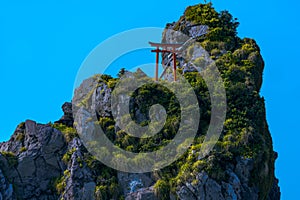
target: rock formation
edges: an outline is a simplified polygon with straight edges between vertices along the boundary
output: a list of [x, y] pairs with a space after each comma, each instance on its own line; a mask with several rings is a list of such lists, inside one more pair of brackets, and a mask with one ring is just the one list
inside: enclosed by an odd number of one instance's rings
[[[63, 117], [54, 123], [42, 124], [29, 120], [22, 123], [18, 126], [9, 141], [0, 143], [0, 199], [9, 200], [21, 199], [34, 200], [68, 199], [73, 200], [104, 200], [108, 199], [145, 200], [167, 199], [198, 200], [275, 200], [280, 199], [280, 190], [274, 172], [274, 163], [278, 155], [273, 151], [272, 140], [265, 117], [264, 99], [259, 95], [262, 79], [264, 64], [259, 48], [255, 41], [247, 38], [241, 40], [237, 35], [236, 29], [238, 24], [228, 12], [216, 12], [210, 4], [200, 4], [188, 8], [178, 22], [168, 24], [167, 28], [193, 37], [202, 46], [187, 46], [186, 56], [189, 60], [178, 58], [182, 75], [189, 81], [196, 93], [201, 109], [201, 120], [195, 141], [188, 150], [180, 159], [169, 166], [149, 173], [139, 174], [132, 174], [117, 171], [106, 166], [99, 161], [86, 149], [75, 128], [83, 128], [74, 123], [72, 103], [65, 103], [62, 107], [64, 113]], [[139, 124], [149, 124], [149, 106], [159, 103], [167, 107], [166, 112], [172, 116], [167, 119], [166, 126], [154, 138], [147, 140], [138, 140], [129, 136], [118, 127], [118, 119], [113, 119], [112, 110], [110, 103], [112, 93], [118, 79], [107, 75], [103, 76], [99, 75], [85, 80], [76, 91], [75, 97], [71, 102], [91, 105], [96, 112], [98, 122], [104, 130], [107, 137], [115, 144], [129, 151], [137, 152], [154, 150], [170, 141], [174, 136], [178, 127], [178, 103], [171, 92], [154, 84], [140, 89], [134, 93], [131, 102], [131, 117]], [[210, 120], [210, 100], [208, 91], [202, 78], [198, 76], [198, 68], [191, 65], [212, 61], [216, 63], [223, 79], [227, 94], [227, 116], [221, 136], [213, 151], [206, 157], [200, 158], [198, 153]], [[208, 26], [208, 32], [205, 36], [197, 34], [197, 29], [192, 27], [199, 24]], [[168, 42], [175, 41], [166, 29], [163, 35], [163, 41]], [[129, 73], [128, 77], [141, 76], [148, 78], [140, 71], [136, 73]], [[89, 87], [97, 81], [97, 88]], [[198, 66], [200, 70], [204, 69]]]

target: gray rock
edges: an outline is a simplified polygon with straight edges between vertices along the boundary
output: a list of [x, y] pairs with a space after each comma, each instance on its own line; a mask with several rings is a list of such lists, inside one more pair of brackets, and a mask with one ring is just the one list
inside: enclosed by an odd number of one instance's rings
[[207, 200], [223, 200], [224, 198], [221, 190], [222, 188], [216, 181], [212, 179], [208, 179], [205, 185], [206, 197]]
[[200, 172], [196, 177], [197, 182], [196, 183], [192, 182], [192, 183], [188, 182], [177, 191], [177, 196], [178, 194], [179, 199], [186, 200], [221, 200], [225, 199], [222, 192], [222, 186], [217, 183], [217, 182], [210, 178], [208, 176], [205, 172]]
[[10, 185], [8, 181], [5, 177], [1, 170], [0, 171], [0, 200], [12, 200], [16, 199], [13, 194], [13, 188], [11, 183]]
[[54, 123], [63, 124], [69, 127], [72, 127], [74, 122], [72, 108], [72, 103], [66, 102], [62, 105], [62, 109], [64, 113], [65, 114], [61, 117], [62, 118]]
[[279, 180], [275, 178], [272, 189], [271, 190], [267, 198], [267, 200], [280, 200], [281, 194], [280, 189], [278, 185], [279, 184]]
[[131, 193], [130, 193], [126, 196], [125, 200], [158, 200], [154, 193], [154, 191], [153, 187], [149, 187], [147, 188], [143, 188], [135, 192]]
[[62, 133], [48, 125], [42, 125], [28, 119], [24, 124], [23, 131], [24, 135], [21, 142], [16, 140], [17, 136], [15, 134], [19, 134], [20, 130], [17, 129], [11, 139], [7, 142], [0, 145], [0, 150], [14, 153], [16, 162], [12, 167], [10, 162], [1, 162], [2, 158], [0, 158], [0, 162], [4, 165], [0, 166], [7, 176], [7, 180], [12, 180], [14, 185], [15, 191], [14, 190], [15, 195], [24, 199], [57, 199], [57, 195], [49, 190], [49, 188], [51, 181], [60, 176], [63, 172], [61, 157], [65, 152], [65, 141]]
[[118, 172], [118, 181], [123, 192], [126, 196], [128, 193], [132, 193], [142, 188], [147, 188], [154, 184], [155, 182], [152, 178], [150, 173], [138, 174], [133, 174], [122, 172]]
[[237, 195], [234, 190], [232, 185], [224, 182], [222, 184], [222, 188], [224, 188], [226, 192], [225, 191], [224, 198], [224, 199], [229, 200], [236, 200], [238, 199]]
[[[207, 33], [208, 27], [200, 25], [193, 25], [189, 22], [185, 22], [185, 29], [181, 31], [173, 31], [174, 25], [169, 24], [163, 34], [163, 38], [162, 42], [164, 43], [179, 44], [183, 45], [179, 48], [181, 53], [177, 53], [177, 61], [179, 61], [179, 65], [176, 67], [182, 68], [183, 73], [190, 72], [199, 72], [206, 68], [213, 62], [208, 52], [201, 46], [199, 42], [196, 42], [196, 38], [200, 35]], [[168, 53], [164, 53], [162, 63], [164, 68], [169, 67], [163, 75], [165, 79], [170, 81], [173, 80], [173, 70], [171, 70], [174, 62], [173, 59], [172, 54]]]
[[[258, 198], [258, 190], [254, 187], [249, 186], [248, 182], [242, 182], [234, 172], [230, 170], [227, 170], [226, 173], [228, 177], [228, 182], [224, 181], [221, 183], [216, 182], [215, 180], [209, 177], [207, 173], [203, 171], [197, 174], [193, 179], [197, 181], [187, 182], [177, 190], [177, 195], [179, 199], [186, 200], [228, 200], [242, 200], [246, 199], [257, 200]], [[244, 160], [237, 164], [239, 167], [244, 161]], [[252, 168], [248, 168], [249, 171]], [[247, 180], [249, 179], [244, 179]]]
[[111, 115], [111, 91], [112, 93], [111, 89], [105, 84], [103, 83], [99, 85], [93, 95], [94, 95], [96, 105], [94, 105], [96, 111], [98, 115], [98, 116], [105, 117], [110, 117]]
[[239, 157], [241, 158], [237, 158], [237, 164], [235, 170], [235, 172], [242, 182], [248, 183], [250, 176], [251, 171], [253, 168], [253, 159], [243, 158]]
[[84, 148], [80, 139], [75, 137], [68, 145], [69, 150], [73, 149], [74, 151], [72, 154], [66, 170], [68, 172], [65, 176], [66, 187], [60, 198], [66, 199], [79, 200], [91, 200], [95, 199], [95, 193], [96, 183], [94, 182], [93, 171], [84, 163], [83, 158], [83, 154], [82, 149]]

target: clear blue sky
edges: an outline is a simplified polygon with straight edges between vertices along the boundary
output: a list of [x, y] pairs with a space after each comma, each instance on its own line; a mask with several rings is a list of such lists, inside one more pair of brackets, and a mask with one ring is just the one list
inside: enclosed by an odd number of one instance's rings
[[[13, 132], [17, 124], [27, 119], [32, 119], [42, 123], [52, 122], [60, 118], [62, 114], [60, 107], [66, 101], [71, 101], [75, 77], [80, 65], [89, 52], [102, 41], [111, 36], [125, 30], [142, 27], [164, 27], [166, 23], [178, 20], [186, 6], [202, 2], [193, 0], [185, 1], [158, 0], [146, 1], [137, 0], [125, 1], [88, 1], [68, 0], [60, 1], [54, 0], [30, 1], [0, 1], [0, 88], [1, 92], [0, 141], [7, 140]], [[220, 0], [212, 2], [217, 10], [228, 10], [240, 21], [239, 36], [255, 38], [261, 48], [265, 63], [264, 79], [262, 94], [266, 100], [268, 122], [273, 137], [275, 150], [279, 152], [279, 158], [276, 164], [276, 173], [280, 180], [282, 199], [295, 199], [298, 195], [298, 183], [300, 179], [299, 164], [300, 163], [299, 148], [300, 137], [299, 130], [299, 91], [300, 81], [298, 77], [300, 70], [298, 62], [300, 43], [299, 39], [300, 23], [299, 1], [293, 0], [281, 1], [259, 0], [247, 1]]]

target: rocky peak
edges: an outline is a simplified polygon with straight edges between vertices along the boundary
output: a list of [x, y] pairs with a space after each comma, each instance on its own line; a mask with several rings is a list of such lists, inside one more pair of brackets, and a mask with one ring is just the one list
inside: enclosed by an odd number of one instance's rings
[[[194, 45], [187, 45], [187, 55], [190, 61], [179, 59], [182, 74], [192, 85], [201, 107], [201, 120], [195, 141], [181, 158], [167, 167], [148, 173], [133, 174], [117, 171], [106, 166], [96, 159], [86, 148], [77, 133], [78, 129], [84, 129], [83, 125], [74, 124], [73, 112], [76, 112], [74, 105], [80, 105], [90, 106], [97, 115], [97, 121], [103, 129], [107, 137], [116, 145], [128, 151], [150, 151], [170, 142], [176, 132], [178, 117], [176, 111], [178, 106], [172, 93], [167, 90], [159, 91], [158, 84], [153, 83], [136, 92], [132, 98], [132, 115], [136, 123], [145, 124], [149, 123], [148, 106], [159, 102], [168, 109], [168, 113], [172, 116], [166, 120], [166, 126], [150, 140], [139, 140], [129, 136], [117, 126], [122, 119], [113, 119], [112, 110], [110, 103], [115, 85], [119, 79], [104, 75], [97, 75], [86, 80], [76, 89], [72, 103], [64, 103], [62, 107], [64, 114], [61, 118], [53, 124], [41, 124], [28, 120], [18, 126], [9, 141], [0, 143], [0, 199], [53, 200], [59, 199], [82, 200], [107, 200], [111, 199], [144, 200], [169, 199], [200, 200], [275, 200], [280, 199], [280, 190], [274, 172], [274, 165], [277, 155], [273, 150], [271, 136], [267, 126], [263, 99], [259, 94], [262, 81], [262, 73], [264, 65], [259, 48], [253, 39], [239, 39], [236, 34], [237, 23], [228, 12], [216, 12], [210, 4], [200, 4], [188, 8], [179, 21], [167, 25], [168, 30], [163, 33], [163, 42], [176, 42], [171, 33], [175, 30], [196, 39], [200, 46]], [[199, 157], [199, 151], [210, 120], [210, 97], [204, 82], [195, 69], [193, 63], [215, 62], [225, 82], [228, 103], [227, 116], [222, 134], [214, 149], [205, 158]], [[140, 70], [136, 73], [124, 73], [129, 80], [135, 76], [146, 78], [148, 77]], [[208, 32], [204, 37], [199, 35], [198, 24], [209, 27]], [[145, 106], [140, 103], [149, 103]]]
[[72, 107], [72, 103], [66, 102], [62, 105], [62, 109], [64, 113], [65, 114], [61, 117], [62, 118], [54, 123], [63, 124], [69, 127], [73, 127], [74, 120], [73, 117]]

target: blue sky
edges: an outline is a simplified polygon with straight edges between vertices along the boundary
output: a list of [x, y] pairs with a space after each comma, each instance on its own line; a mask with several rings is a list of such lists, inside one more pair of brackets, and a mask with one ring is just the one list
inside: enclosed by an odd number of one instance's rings
[[[73, 86], [77, 71], [85, 58], [93, 48], [112, 35], [134, 28], [147, 27], [164, 27], [166, 23], [178, 20], [187, 6], [202, 2], [193, 0], [185, 1], [154, 1], [112, 1], [108, 2], [100, 1], [58, 1], [54, 0], [30, 1], [0, 1], [0, 88], [1, 92], [0, 141], [7, 140], [13, 132], [17, 124], [27, 119], [31, 119], [43, 123], [59, 119], [62, 114], [60, 107], [66, 101], [70, 101], [72, 97]], [[300, 159], [298, 154], [300, 137], [299, 130], [299, 117], [300, 110], [298, 105], [300, 80], [298, 76], [300, 70], [298, 62], [300, 41], [299, 42], [300, 22], [299, 1], [293, 0], [281, 1], [259, 0], [247, 1], [218, 0], [212, 2], [217, 10], [228, 10], [240, 21], [239, 36], [255, 38], [260, 46], [266, 64], [264, 74], [264, 81], [261, 94], [266, 98], [267, 116], [270, 130], [273, 138], [275, 150], [279, 152], [279, 158], [276, 164], [276, 173], [280, 180], [282, 199], [295, 199], [298, 195], [298, 181], [300, 177], [299, 167]]]

